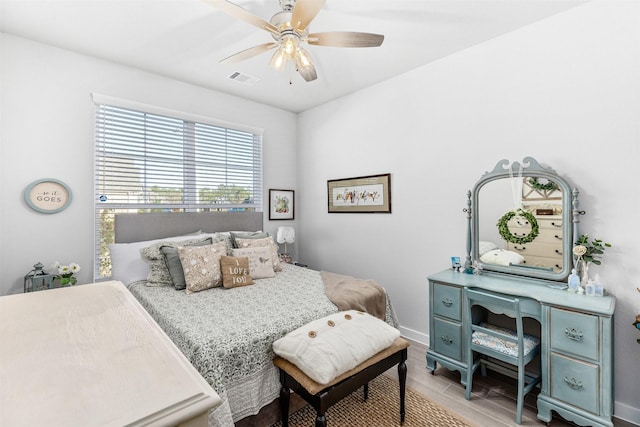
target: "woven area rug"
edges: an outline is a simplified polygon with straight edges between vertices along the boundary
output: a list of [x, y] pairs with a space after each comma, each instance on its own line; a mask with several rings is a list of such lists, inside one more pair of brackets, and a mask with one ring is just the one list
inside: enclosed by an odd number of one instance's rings
[[[362, 387], [331, 407], [326, 414], [328, 427], [383, 427], [400, 426], [399, 405], [399, 393], [397, 380], [391, 378], [385, 375], [381, 375], [369, 383], [369, 394], [368, 401], [364, 402]], [[467, 423], [453, 415], [435, 403], [418, 393], [407, 387], [405, 401], [405, 421], [402, 427], [426, 427], [431, 426], [468, 427]], [[308, 405], [289, 415], [289, 427], [311, 427], [315, 426], [316, 413], [312, 406]], [[271, 427], [281, 427], [281, 421]]]

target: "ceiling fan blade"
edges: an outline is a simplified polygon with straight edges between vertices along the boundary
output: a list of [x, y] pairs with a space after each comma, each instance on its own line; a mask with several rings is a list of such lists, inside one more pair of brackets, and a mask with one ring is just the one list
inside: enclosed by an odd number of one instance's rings
[[294, 7], [291, 19], [291, 25], [296, 29], [300, 31], [305, 30], [310, 23], [324, 6], [326, 0], [297, 0]]
[[325, 32], [321, 33], [308, 34], [307, 42], [311, 45], [343, 47], [378, 47], [383, 43], [384, 39], [383, 35], [369, 33], [355, 32]]
[[275, 26], [237, 5], [227, 0], [205, 0], [219, 9], [236, 18], [244, 21], [259, 28], [263, 29], [277, 35], [281, 34]]
[[271, 42], [249, 48], [221, 60], [220, 63], [224, 63], [231, 64], [239, 62], [250, 58], [265, 52], [279, 45], [273, 42]]

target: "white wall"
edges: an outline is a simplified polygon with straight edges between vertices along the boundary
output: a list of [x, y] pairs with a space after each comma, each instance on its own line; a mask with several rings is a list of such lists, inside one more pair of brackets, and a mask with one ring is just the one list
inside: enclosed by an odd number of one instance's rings
[[[634, 289], [640, 285], [640, 251], [637, 228], [632, 223], [640, 208], [640, 173], [637, 165], [640, 153], [640, 4], [633, 2], [591, 2], [367, 89], [299, 115], [299, 169], [300, 259], [314, 267], [377, 280], [387, 288], [396, 307], [404, 334], [426, 342], [428, 334], [427, 275], [448, 268], [450, 255], [464, 256], [466, 191], [500, 159], [521, 160], [528, 155], [553, 168], [581, 190], [581, 206], [588, 214], [582, 218], [581, 231], [613, 243], [600, 267], [591, 268], [599, 271], [607, 290], [617, 297], [615, 320], [615, 409], [617, 416], [640, 424], [640, 382], [638, 333], [631, 325], [640, 308], [640, 294]], [[391, 172], [393, 214], [327, 214], [326, 180]]]
[[[38, 260], [47, 266], [57, 259], [62, 263], [77, 262], [83, 267], [78, 275], [80, 283], [91, 283], [93, 272], [93, 118], [94, 110], [91, 93], [98, 93], [263, 129], [265, 206], [268, 206], [268, 188], [296, 189], [296, 115], [288, 112], [93, 58], [76, 54], [2, 33], [1, 115], [2, 119], [0, 222], [0, 295], [22, 292], [23, 277]], [[39, 178], [57, 178], [68, 184], [73, 192], [73, 203], [61, 213], [50, 215], [38, 213], [28, 208], [23, 198], [23, 191], [28, 184]], [[265, 211], [265, 229], [275, 233], [275, 227], [289, 221], [269, 222]]]
[[[608, 290], [618, 298], [615, 333], [616, 415], [639, 423], [640, 372], [637, 368], [638, 343], [631, 322], [640, 309], [640, 295], [635, 290], [640, 275], [638, 233], [630, 221], [639, 210], [640, 174], [635, 163], [640, 157], [640, 63], [639, 5], [634, 2], [590, 3], [480, 45], [377, 86], [299, 115], [293, 114], [136, 70], [1, 34], [0, 179], [0, 295], [22, 292], [22, 277], [36, 261], [77, 261], [82, 265], [81, 282], [91, 281], [93, 256], [93, 107], [89, 93], [94, 92], [264, 128], [265, 200], [269, 188], [296, 189], [297, 258], [313, 267], [375, 279], [388, 288], [396, 307], [404, 334], [426, 342], [428, 334], [427, 275], [448, 267], [450, 255], [464, 255], [466, 221], [463, 209], [467, 190], [500, 159], [519, 160], [529, 155], [554, 168], [581, 189], [581, 207], [587, 211], [581, 230], [614, 243], [599, 270]], [[388, 172], [392, 174], [392, 214], [327, 214], [326, 180]], [[66, 211], [53, 215], [36, 214], [26, 206], [21, 193], [31, 181], [45, 176], [64, 180], [74, 191], [74, 201]], [[286, 221], [265, 222], [269, 232]]]

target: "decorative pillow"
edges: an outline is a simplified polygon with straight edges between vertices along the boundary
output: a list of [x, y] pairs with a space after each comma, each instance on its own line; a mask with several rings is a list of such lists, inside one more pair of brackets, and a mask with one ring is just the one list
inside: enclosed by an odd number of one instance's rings
[[526, 259], [518, 253], [511, 251], [499, 249], [495, 249], [488, 252], [479, 258], [483, 263], [506, 266], [513, 265], [517, 265], [522, 263]]
[[400, 336], [400, 332], [383, 321], [366, 313], [354, 310], [350, 310], [332, 314], [326, 317], [311, 322], [293, 331], [274, 342], [273, 349], [276, 354], [294, 364], [308, 376], [320, 384], [326, 384], [345, 372], [350, 370], [374, 355], [388, 347]]
[[230, 232], [232, 243], [234, 248], [238, 248], [242, 247], [235, 241], [239, 238], [242, 239], [260, 239], [264, 238], [269, 237], [269, 233], [261, 231], [250, 232], [236, 231], [232, 231]]
[[214, 233], [203, 233], [202, 236], [211, 237], [214, 243], [220, 242], [224, 242], [226, 246], [227, 250], [226, 254], [230, 256], [232, 252], [233, 247], [233, 243], [231, 239], [231, 232], [216, 232]]
[[160, 248], [163, 246], [168, 246], [177, 247], [178, 245], [187, 246], [202, 244], [211, 244], [213, 240], [209, 237], [198, 237], [190, 240], [178, 241], [161, 241], [153, 244], [140, 250], [141, 254], [147, 261], [148, 265], [147, 286], [169, 286], [173, 284], [172, 279], [166, 264], [164, 256]]
[[111, 273], [111, 279], [121, 281], [126, 285], [133, 282], [147, 279], [148, 271], [148, 267], [147, 263], [140, 253], [140, 249], [149, 246], [154, 243], [167, 240], [174, 241], [193, 239], [195, 234], [201, 233], [199, 231], [190, 234], [159, 239], [127, 243], [115, 243], [109, 245], [109, 252], [112, 266]]
[[254, 239], [236, 238], [237, 248], [258, 247], [271, 247], [271, 257], [273, 265], [273, 269], [277, 272], [283, 270], [280, 264], [280, 260], [278, 256], [278, 246], [274, 243], [273, 238], [270, 236], [264, 238]]
[[220, 267], [222, 271], [223, 279], [223, 286], [226, 288], [240, 287], [254, 284], [250, 274], [249, 259], [245, 257], [236, 257], [222, 256], [220, 260]]
[[233, 249], [232, 253], [234, 257], [247, 257], [249, 260], [249, 264], [250, 274], [253, 279], [267, 278], [276, 276], [273, 268], [273, 264], [271, 258], [271, 247], [256, 247], [254, 248], [250, 247], [248, 248], [243, 248]]
[[493, 242], [483, 241], [479, 241], [478, 252], [479, 256], [483, 256], [485, 254], [490, 251], [498, 248]]
[[221, 285], [220, 259], [225, 253], [224, 243], [220, 242], [215, 244], [204, 246], [178, 246], [177, 251], [182, 265], [185, 278], [186, 288], [186, 293], [189, 294]]
[[[176, 246], [170, 245], [162, 245], [160, 248], [164, 258], [165, 264], [171, 278], [172, 283], [176, 290], [182, 290], [186, 288], [186, 283], [183, 269]], [[205, 239], [205, 241], [183, 246], [202, 246], [211, 244], [211, 239]], [[221, 251], [227, 251], [223, 241], [219, 243], [216, 243]]]

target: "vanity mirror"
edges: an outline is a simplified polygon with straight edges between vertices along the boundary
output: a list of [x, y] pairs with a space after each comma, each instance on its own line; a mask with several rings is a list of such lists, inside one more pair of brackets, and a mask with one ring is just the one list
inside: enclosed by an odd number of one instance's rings
[[503, 160], [499, 161], [492, 171], [485, 173], [468, 194], [467, 209], [468, 227], [466, 270], [479, 262], [484, 270], [559, 281], [565, 280], [571, 271], [573, 241], [578, 232], [578, 216], [583, 213], [577, 210], [579, 190], [570, 188], [569, 184], [550, 167], [542, 167], [533, 157], [525, 157], [522, 162]]

